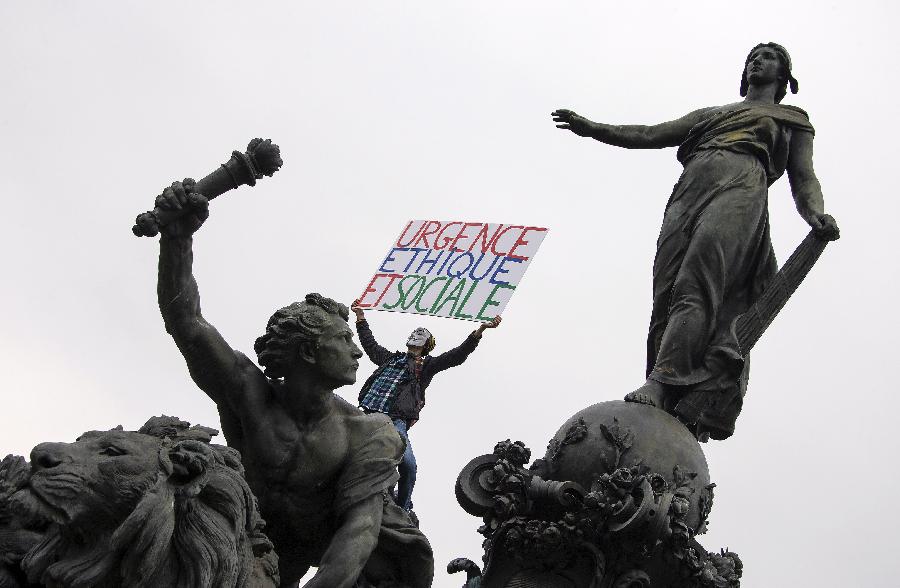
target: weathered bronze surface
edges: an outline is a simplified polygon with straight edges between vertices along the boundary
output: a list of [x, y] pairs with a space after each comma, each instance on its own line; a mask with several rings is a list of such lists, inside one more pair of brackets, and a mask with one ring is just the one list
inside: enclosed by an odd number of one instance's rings
[[243, 455], [247, 479], [257, 498], [271, 539], [277, 549], [282, 583], [289, 586], [304, 576], [312, 565], [319, 568], [307, 588], [349, 586], [358, 580], [376, 586], [397, 581], [414, 588], [429, 586], [434, 572], [430, 544], [406, 514], [386, 494], [397, 478], [396, 466], [403, 452], [403, 443], [387, 416], [366, 415], [333, 393], [337, 387], [354, 383], [362, 352], [353, 341], [346, 306], [315, 293], [276, 312], [254, 346], [261, 369], [242, 353], [235, 351], [201, 313], [198, 287], [192, 273], [192, 235], [208, 217], [208, 203], [189, 179], [166, 188], [155, 204], [162, 210], [190, 210], [161, 229], [158, 292], [159, 306], [167, 329], [185, 358], [193, 381], [217, 404], [226, 440]]
[[743, 565], [736, 553], [708, 553], [694, 538], [704, 532], [713, 501], [713, 487], [705, 458], [698, 442], [680, 422], [660, 409], [643, 404], [614, 401], [598, 403], [571, 416], [549, 442], [545, 456], [526, 468], [532, 453], [520, 442], [500, 441], [492, 453], [473, 459], [460, 473], [456, 488], [458, 502], [471, 515], [483, 517], [485, 523], [478, 531], [485, 536], [484, 570], [464, 557], [449, 563], [448, 572], [466, 571], [468, 588], [506, 588], [514, 586], [550, 586], [587, 588], [668, 587], [701, 588], [738, 587]]
[[[230, 159], [196, 183], [196, 191], [204, 196], [208, 201], [226, 192], [244, 185], [255, 186], [256, 180], [266, 176], [271, 177], [283, 164], [278, 146], [268, 139], [254, 138], [248, 145], [246, 152], [233, 151]], [[156, 236], [162, 227], [183, 215], [182, 209], [156, 206], [153, 210], [137, 215], [132, 231], [135, 236]]]
[[42, 443], [32, 450], [29, 464], [20, 456], [7, 456], [0, 464], [0, 588], [22, 588], [36, 586], [113, 588], [122, 587], [185, 587], [274, 588], [279, 585], [277, 558], [266, 536], [255, 500], [245, 480], [239, 453], [234, 449], [209, 443], [216, 431], [165, 416], [152, 418], [138, 431], [87, 431], [73, 443]]
[[[640, 149], [678, 147], [677, 158], [685, 167], [666, 207], [653, 270], [653, 308], [649, 327], [646, 382], [625, 399], [661, 407], [681, 419], [701, 439], [723, 439], [732, 435], [747, 387], [749, 350], [818, 256], [802, 255], [802, 264], [776, 279], [776, 264], [769, 233], [767, 202], [768, 187], [787, 171], [797, 210], [821, 242], [840, 237], [835, 220], [825, 213], [822, 192], [812, 164], [814, 130], [804, 110], [779, 104], [789, 88], [796, 94], [798, 87], [787, 51], [777, 43], [764, 43], [753, 48], [745, 61], [740, 86], [741, 102], [698, 109], [678, 119], [654, 125], [612, 125], [594, 122], [564, 108], [551, 114], [558, 127], [615, 146]], [[761, 299], [772, 301], [766, 308], [755, 307], [750, 316], [738, 319]], [[754, 322], [754, 341], [747, 341], [749, 322]]]

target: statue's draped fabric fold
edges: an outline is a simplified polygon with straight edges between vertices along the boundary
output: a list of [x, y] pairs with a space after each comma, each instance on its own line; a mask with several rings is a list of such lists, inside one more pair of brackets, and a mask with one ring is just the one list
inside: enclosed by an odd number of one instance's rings
[[398, 481], [397, 466], [403, 454], [405, 447], [394, 426], [387, 418], [373, 415], [359, 417], [376, 426], [366, 426], [371, 429], [351, 450], [348, 463], [337, 482], [334, 510], [337, 517], [354, 504], [379, 493], [383, 496], [384, 507], [378, 542], [366, 566], [366, 576], [390, 579], [409, 588], [427, 588], [431, 586], [433, 577], [433, 553], [427, 538], [412, 522], [408, 514], [394, 503], [386, 491]]
[[767, 188], [785, 172], [792, 132], [814, 132], [805, 112], [795, 107], [780, 105], [746, 105], [733, 110], [715, 112], [693, 127], [676, 154], [685, 168], [667, 204], [657, 247], [653, 276], [653, 308], [648, 339], [648, 377], [662, 383], [684, 387], [674, 410], [682, 419], [719, 440], [730, 436], [741, 408], [748, 378], [748, 358], [742, 353], [730, 326], [736, 317], [748, 309], [778, 270], [769, 234]]

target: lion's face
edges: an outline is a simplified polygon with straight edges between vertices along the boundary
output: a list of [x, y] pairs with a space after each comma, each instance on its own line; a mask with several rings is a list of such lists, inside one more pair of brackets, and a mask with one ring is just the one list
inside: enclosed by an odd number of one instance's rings
[[[10, 456], [0, 462], [0, 549], [0, 585], [5, 571], [27, 576], [28, 583], [69, 588], [87, 586], [101, 588], [170, 586], [174, 588], [228, 588], [273, 587], [278, 585], [277, 556], [265, 535], [255, 499], [245, 481], [238, 451], [209, 443], [216, 430], [190, 424], [173, 417], [152, 417], [139, 431], [87, 431], [73, 443], [43, 443], [32, 449], [30, 466], [24, 459]], [[9, 549], [1, 541], [6, 535], [20, 539]]]
[[28, 485], [32, 491], [47, 508], [43, 509], [52, 521], [79, 529], [87, 525], [97, 530], [114, 527], [130, 513], [144, 494], [155, 482], [160, 471], [159, 454], [162, 440], [153, 436], [130, 431], [89, 431], [72, 443], [41, 443], [30, 452], [32, 473]]

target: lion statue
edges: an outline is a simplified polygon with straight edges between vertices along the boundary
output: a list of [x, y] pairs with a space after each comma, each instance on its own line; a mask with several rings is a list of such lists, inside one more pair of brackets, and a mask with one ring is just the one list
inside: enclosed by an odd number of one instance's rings
[[139, 431], [110, 430], [86, 432], [73, 443], [43, 443], [32, 449], [30, 465], [19, 456], [7, 456], [0, 464], [0, 588], [47, 586], [64, 588], [163, 587], [186, 588], [273, 588], [279, 585], [277, 557], [270, 542], [263, 533], [264, 523], [258, 512], [256, 500], [245, 481], [238, 451], [209, 443], [217, 431], [164, 416], [151, 418]]

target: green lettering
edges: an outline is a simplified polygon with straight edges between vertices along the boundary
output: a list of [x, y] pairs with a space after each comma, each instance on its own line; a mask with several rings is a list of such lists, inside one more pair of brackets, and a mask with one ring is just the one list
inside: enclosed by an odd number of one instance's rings
[[[435, 282], [448, 280], [448, 277], [436, 277], [429, 282], [419, 293], [416, 298], [415, 305], [416, 311], [423, 313], [428, 313], [430, 308], [422, 308], [419, 304], [426, 293]], [[441, 293], [443, 295], [443, 289]], [[440, 293], [438, 297], [440, 299]], [[445, 287], [446, 290], [446, 284]]]
[[499, 301], [492, 300], [494, 296], [500, 288], [515, 290], [515, 286], [510, 285], [506, 283], [500, 283], [495, 286], [490, 295], [486, 299], [484, 304], [478, 313], [476, 317], [477, 320], [488, 321], [495, 317], [487, 317], [483, 316], [483, 312], [490, 306], [499, 306]]
[[407, 294], [403, 289], [403, 282], [410, 278], [418, 278], [421, 276], [413, 275], [407, 275], [397, 282], [397, 290], [399, 294], [399, 297], [395, 304], [390, 305], [388, 304], [383, 304], [381, 308], [387, 310], [391, 310], [399, 306], [404, 303], [406, 298]]
[[444, 299], [436, 301], [435, 305], [440, 304], [432, 314], [440, 313], [441, 309], [445, 306], [447, 302], [453, 300], [453, 305], [451, 308], [450, 312], [447, 316], [452, 316], [460, 297], [465, 287], [466, 279], [462, 279]]
[[[401, 304], [402, 310], [407, 310], [413, 306], [417, 302], [417, 297], [421, 294], [422, 288], [427, 279], [425, 276], [416, 276], [416, 279], [410, 287], [406, 294], [407, 299], [404, 304]], [[413, 289], [419, 284], [419, 290], [415, 296], [411, 296]]]
[[453, 281], [450, 277], [446, 283], [445, 283], [443, 288], [437, 297], [429, 312], [435, 315], [437, 307], [448, 288]]
[[479, 284], [479, 280], [473, 280], [471, 285], [469, 289], [454, 315], [456, 318], [465, 319], [471, 319], [473, 315], [467, 314], [463, 314], [462, 312], [471, 295]]

